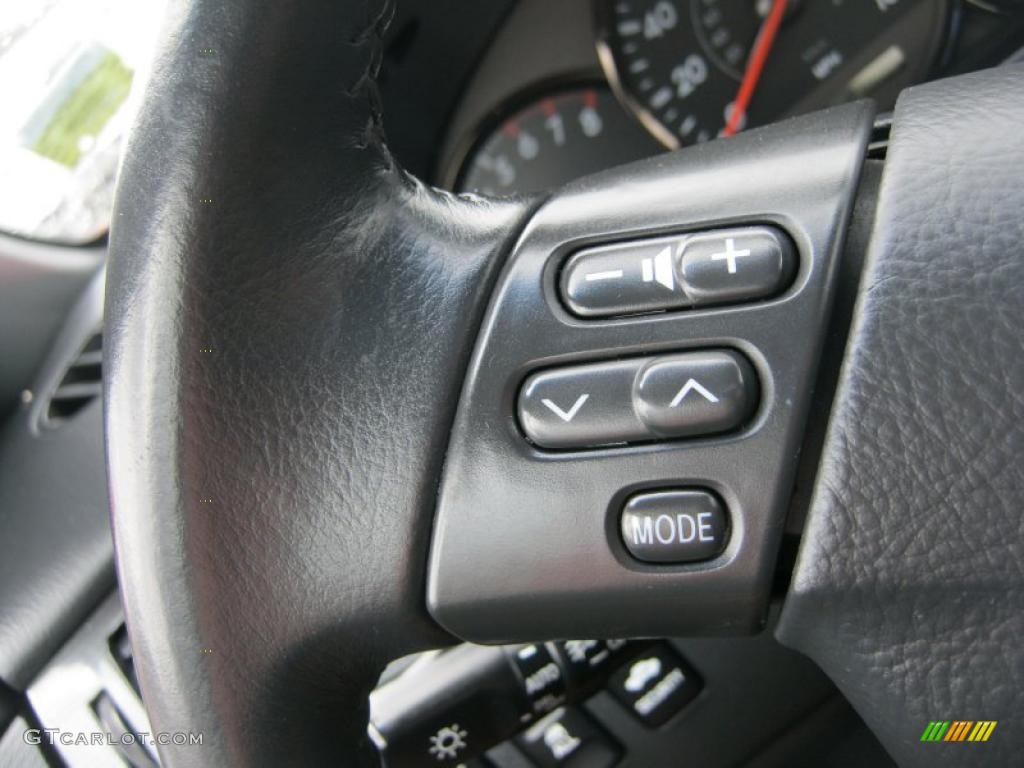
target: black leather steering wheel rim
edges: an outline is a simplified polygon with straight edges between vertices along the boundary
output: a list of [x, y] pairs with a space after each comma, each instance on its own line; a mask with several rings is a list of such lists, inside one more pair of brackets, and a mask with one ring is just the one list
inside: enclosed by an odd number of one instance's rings
[[[830, 675], [900, 765], [1011, 765], [1017, 762], [1024, 732], [1015, 715], [1024, 710], [1024, 655], [1018, 639], [1024, 631], [1024, 547], [1018, 506], [1022, 490], [1024, 350], [1024, 261], [1020, 254], [1024, 135], [1010, 127], [1024, 115], [1023, 69], [1010, 66], [909, 89], [899, 100], [856, 310], [798, 563], [777, 634], [783, 642], [808, 654]], [[920, 740], [930, 721], [997, 721], [1001, 739], [985, 743], [983, 753], [936, 749]]]
[[[377, 764], [366, 733], [367, 695], [387, 659], [453, 641], [424, 608], [426, 558], [437, 488], [463, 376], [500, 263], [528, 218], [529, 204], [453, 197], [426, 187], [400, 170], [385, 149], [373, 79], [391, 3], [344, 1], [258, 6], [248, 0], [177, 3], [126, 156], [118, 192], [108, 277], [106, 389], [108, 457], [119, 576], [147, 705], [156, 730], [204, 732], [203, 748], [169, 745], [160, 752], [169, 765]], [[937, 229], [946, 238], [992, 225], [991, 211], [1019, 211], [1020, 142], [1004, 135], [1022, 109], [1018, 68], [952, 88], [936, 84], [904, 99], [883, 191], [869, 281], [864, 287], [814, 508], [781, 636], [831, 673], [897, 758], [909, 764], [933, 760], [915, 742], [928, 719], [961, 717], [936, 707], [980, 706], [985, 713], [962, 712], [963, 719], [1004, 719], [1007, 749], [1022, 742], [1009, 720], [1024, 686], [994, 685], [996, 674], [1021, 682], [1023, 655], [1005, 639], [1020, 636], [1021, 542], [1008, 498], [1022, 489], [1020, 427], [1001, 435], [999, 486], [976, 485], [980, 497], [952, 495], [944, 511], [960, 520], [981, 513], [1002, 544], [963, 561], [951, 545], [936, 550], [946, 562], [985, 569], [984, 595], [1010, 595], [960, 627], [942, 602], [966, 595], [955, 564], [925, 605], [899, 597], [907, 573], [875, 564], [894, 555], [862, 538], [861, 514], [926, 521], [932, 507], [914, 503], [921, 482], [899, 483], [891, 462], [868, 462], [877, 445], [849, 435], [863, 407], [864, 375], [877, 382], [894, 373], [870, 368], [872, 333], [886, 335], [885, 308], [909, 300], [897, 284], [921, 302], [963, 297], [935, 288], [934, 261], [909, 259], [892, 233], [903, 225], [911, 255], [936, 255], [928, 230], [906, 230], [923, 209], [900, 207], [907, 176], [938, 168], [916, 195], [934, 194], [923, 210], [938, 217], [959, 199], [962, 228]], [[929, 424], [905, 412], [872, 412], [881, 438], [889, 421], [919, 425], [912, 442], [919, 460], [962, 458], [956, 425], [1020, 415], [1020, 343], [1013, 320], [1024, 311], [1020, 260], [999, 262], [1009, 290], [970, 280], [972, 312], [995, 322], [991, 361], [1005, 387], [985, 390], [985, 401], [951, 414], [940, 442], [929, 441]], [[933, 158], [954, 139], [978, 151], [963, 153], [963, 162], [981, 163], [993, 176], [960, 188], [960, 166]], [[918, 609], [943, 618], [961, 640], [928, 646], [906, 632], [919, 624]], [[954, 106], [964, 92], [1003, 105], [988, 129]], [[868, 621], [864, 596], [848, 588], [877, 570], [878, 623]], [[870, 482], [907, 494], [907, 507], [873, 505], [863, 491]], [[936, 327], [904, 319], [910, 345], [949, 338]], [[958, 660], [976, 672], [965, 702], [953, 679]], [[987, 141], [1009, 145], [1003, 165], [988, 165]], [[887, 637], [909, 651], [893, 661], [905, 674], [887, 669]], [[1005, 662], [984, 672], [975, 655], [1000, 652]], [[936, 345], [927, 377], [951, 350]], [[913, 353], [886, 358], [892, 365], [921, 363]], [[963, 133], [932, 133], [936, 124], [961, 126]], [[960, 345], [965, 360], [985, 364]], [[956, 200], [941, 198], [947, 181]]]
[[373, 80], [391, 4], [348, 2], [260, 5], [237, 1], [177, 3], [127, 153], [118, 193], [108, 291], [107, 433], [118, 568], [144, 692], [155, 728], [204, 734], [203, 749], [164, 749], [164, 759], [172, 765], [311, 764], [377, 764], [366, 734], [368, 694], [388, 659], [449, 641], [427, 615], [423, 602], [425, 562], [436, 484], [461, 379], [501, 250], [525, 213], [523, 204], [460, 200], [428, 189], [396, 167], [383, 144]]

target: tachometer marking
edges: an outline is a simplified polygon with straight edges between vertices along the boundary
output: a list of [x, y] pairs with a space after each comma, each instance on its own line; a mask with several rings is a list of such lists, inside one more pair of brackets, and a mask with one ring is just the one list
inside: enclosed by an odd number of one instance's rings
[[461, 191], [476, 191], [488, 194], [507, 194], [528, 193], [554, 188], [579, 176], [656, 153], [659, 148], [619, 105], [609, 89], [589, 83], [580, 87], [546, 91], [506, 116], [471, 151], [464, 166], [451, 184]]
[[620, 23], [618, 27], [619, 34], [626, 36], [631, 36], [639, 33], [642, 29], [642, 25], [640, 21], [636, 20], [629, 20]]
[[660, 109], [666, 105], [672, 98], [672, 90], [667, 86], [663, 86], [653, 94], [650, 100], [651, 106], [656, 109]]

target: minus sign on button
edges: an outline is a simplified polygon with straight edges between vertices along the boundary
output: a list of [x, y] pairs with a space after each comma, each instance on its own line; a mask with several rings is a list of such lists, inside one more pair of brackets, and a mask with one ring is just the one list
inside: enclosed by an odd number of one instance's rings
[[622, 278], [624, 274], [623, 270], [611, 270], [585, 274], [585, 281], [597, 281]]

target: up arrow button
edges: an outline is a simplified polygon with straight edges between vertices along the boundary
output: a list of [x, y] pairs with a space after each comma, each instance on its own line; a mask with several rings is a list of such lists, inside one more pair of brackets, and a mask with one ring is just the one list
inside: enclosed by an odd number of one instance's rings
[[661, 357], [650, 360], [639, 373], [634, 391], [634, 407], [641, 421], [655, 434], [666, 437], [681, 437], [726, 432], [741, 426], [750, 416], [757, 402], [756, 378], [751, 366], [744, 357], [731, 350], [714, 350]]
[[718, 403], [720, 399], [694, 378], [688, 378], [686, 382], [669, 404], [669, 408], [674, 408], [680, 405], [685, 397], [692, 392], [695, 392], [709, 402], [714, 403]]

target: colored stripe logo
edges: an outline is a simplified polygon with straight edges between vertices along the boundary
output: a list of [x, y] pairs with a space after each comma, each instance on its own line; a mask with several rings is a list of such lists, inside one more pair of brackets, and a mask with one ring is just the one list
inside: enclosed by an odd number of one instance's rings
[[998, 721], [931, 721], [923, 732], [920, 741], [925, 742], [936, 742], [940, 741], [953, 742], [981, 742], [988, 741]]

